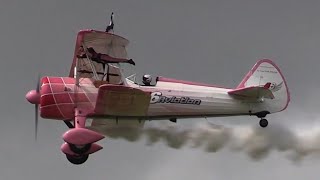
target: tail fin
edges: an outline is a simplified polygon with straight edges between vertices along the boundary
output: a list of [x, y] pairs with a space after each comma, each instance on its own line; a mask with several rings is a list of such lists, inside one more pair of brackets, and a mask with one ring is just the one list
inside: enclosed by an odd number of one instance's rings
[[237, 87], [238, 88], [243, 88], [253, 86], [261, 86], [268, 87], [272, 92], [274, 96], [274, 99], [267, 99], [262, 103], [254, 107], [253, 108], [253, 112], [265, 111], [269, 111], [270, 113], [282, 111], [286, 109], [290, 100], [290, 96], [287, 85], [285, 79], [280, 70], [275, 63], [268, 59], [264, 59], [257, 62]]

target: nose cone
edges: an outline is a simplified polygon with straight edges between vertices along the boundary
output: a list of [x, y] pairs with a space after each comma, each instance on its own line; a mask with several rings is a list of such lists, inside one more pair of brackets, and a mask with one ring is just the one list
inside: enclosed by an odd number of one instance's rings
[[39, 104], [40, 102], [40, 93], [35, 90], [33, 90], [29, 91], [26, 95], [26, 99], [32, 104]]

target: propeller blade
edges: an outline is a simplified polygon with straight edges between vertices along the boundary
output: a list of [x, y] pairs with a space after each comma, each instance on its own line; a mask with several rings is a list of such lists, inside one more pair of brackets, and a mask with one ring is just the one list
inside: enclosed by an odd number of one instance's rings
[[[35, 104], [35, 140], [37, 140], [38, 128], [38, 121], [39, 105], [37, 104]], [[40, 93], [40, 74], [38, 74], [37, 83], [36, 92], [39, 93]]]
[[36, 92], [39, 93], [40, 91], [40, 74], [38, 74], [37, 83]]
[[38, 104], [35, 104], [35, 140], [37, 140], [38, 126]]

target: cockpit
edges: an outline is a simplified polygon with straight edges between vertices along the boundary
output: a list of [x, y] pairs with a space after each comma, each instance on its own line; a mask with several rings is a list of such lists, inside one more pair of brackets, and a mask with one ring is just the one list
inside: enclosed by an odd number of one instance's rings
[[149, 74], [145, 74], [141, 76], [137, 77], [137, 75], [135, 74], [133, 74], [127, 77], [126, 78], [126, 82], [129, 84], [127, 85], [136, 86], [152, 87], [156, 86], [158, 77], [154, 78]]

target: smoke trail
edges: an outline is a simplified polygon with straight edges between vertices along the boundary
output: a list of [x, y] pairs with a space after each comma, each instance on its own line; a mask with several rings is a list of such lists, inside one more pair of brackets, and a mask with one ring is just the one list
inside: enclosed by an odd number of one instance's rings
[[257, 125], [255, 126], [236, 126], [227, 128], [223, 126], [215, 125], [205, 122], [188, 129], [184, 128], [180, 125], [171, 123], [160, 123], [155, 126], [146, 127], [142, 129], [125, 128], [121, 127], [105, 131], [110, 138], [123, 138], [129, 141], [136, 141], [143, 137], [147, 137], [147, 145], [152, 145], [161, 141], [172, 148], [179, 149], [185, 146], [188, 146], [192, 148], [201, 148], [207, 152], [216, 152], [224, 148], [228, 147], [234, 152], [245, 152], [250, 157], [255, 160], [259, 160], [267, 157], [270, 152], [274, 150], [282, 152], [289, 153], [287, 157], [294, 161], [298, 161], [303, 159], [306, 156], [314, 154], [320, 154], [320, 128], [294, 130], [279, 124], [272, 123], [266, 128], [262, 128]]

